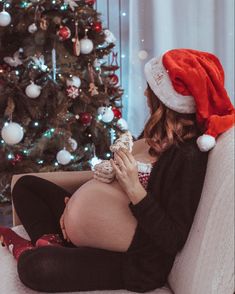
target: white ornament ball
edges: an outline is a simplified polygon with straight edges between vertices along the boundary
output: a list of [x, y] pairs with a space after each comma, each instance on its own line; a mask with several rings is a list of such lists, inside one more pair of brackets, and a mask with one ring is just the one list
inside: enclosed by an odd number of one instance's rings
[[139, 59], [144, 60], [148, 57], [148, 55], [147, 51], [143, 50], [142, 50], [138, 52], [138, 55]]
[[64, 150], [61, 150], [57, 153], [56, 158], [58, 162], [59, 163], [63, 165], [65, 165], [69, 163], [71, 161], [72, 157], [70, 153], [71, 152], [66, 151], [68, 150], [62, 149]]
[[114, 117], [114, 114], [111, 108], [106, 107], [102, 116], [102, 121], [106, 123], [108, 123], [112, 121]]
[[25, 91], [26, 95], [30, 98], [35, 98], [39, 97], [41, 93], [41, 89], [42, 87], [37, 85], [32, 82], [31, 84], [26, 87]]
[[73, 86], [79, 88], [81, 85], [81, 81], [79, 77], [77, 76], [72, 76], [72, 77], [71, 79], [67, 79], [66, 84], [68, 87], [71, 86]]
[[73, 151], [75, 151], [77, 149], [78, 145], [77, 141], [75, 139], [71, 138], [68, 139], [70, 140], [68, 140], [70, 144]]
[[4, 27], [8, 26], [11, 22], [11, 16], [8, 12], [4, 11], [3, 10], [0, 14], [0, 26]]
[[121, 118], [117, 121], [117, 125], [120, 129], [121, 130], [123, 131], [128, 130], [128, 125], [125, 119]]
[[8, 123], [5, 123], [4, 126], [1, 131], [1, 135], [3, 139], [7, 144], [12, 145], [19, 143], [22, 139], [24, 135], [24, 132], [22, 126], [21, 127], [18, 123], [12, 122]]
[[81, 53], [84, 54], [88, 54], [92, 52], [94, 46], [92, 41], [91, 40], [87, 38], [84, 38], [80, 40], [80, 45]]
[[34, 23], [32, 24], [28, 27], [29, 34], [30, 33], [32, 34], [35, 33], [38, 29], [35, 23]]
[[102, 106], [97, 109], [97, 113], [100, 115], [103, 115], [105, 113], [106, 109], [106, 107]]

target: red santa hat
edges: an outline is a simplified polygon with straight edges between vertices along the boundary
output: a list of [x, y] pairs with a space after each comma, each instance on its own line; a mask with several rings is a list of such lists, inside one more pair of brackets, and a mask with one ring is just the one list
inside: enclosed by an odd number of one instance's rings
[[202, 151], [208, 151], [214, 147], [216, 143], [216, 137], [230, 128], [234, 125], [235, 110], [224, 87], [224, 72], [221, 64], [217, 57], [210, 53], [189, 49], [175, 49], [167, 52], [160, 57], [151, 59], [145, 66], [145, 75], [148, 83], [152, 90], [161, 101], [169, 108], [180, 113], [196, 113], [196, 118], [199, 126], [204, 134], [197, 139], [198, 148]]

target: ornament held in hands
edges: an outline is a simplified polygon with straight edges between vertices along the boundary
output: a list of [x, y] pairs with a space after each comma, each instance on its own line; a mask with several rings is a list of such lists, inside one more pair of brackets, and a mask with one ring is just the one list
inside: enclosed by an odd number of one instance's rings
[[26, 95], [30, 98], [36, 98], [40, 96], [42, 87], [38, 85], [37, 86], [34, 82], [30, 82], [32, 83], [26, 87], [25, 91]]
[[[115, 178], [115, 173], [111, 164], [109, 160], [104, 160], [94, 166], [94, 178], [102, 182], [107, 183], [111, 183]], [[133, 143], [133, 139], [131, 134], [129, 131], [124, 133], [110, 146], [110, 151], [115, 152], [121, 148], [127, 149], [130, 152], [132, 152]]]
[[12, 122], [8, 123], [8, 122], [4, 124], [4, 126], [1, 131], [1, 135], [6, 144], [11, 145], [17, 144], [22, 140], [24, 135], [24, 131], [21, 125], [17, 124], [19, 123]]

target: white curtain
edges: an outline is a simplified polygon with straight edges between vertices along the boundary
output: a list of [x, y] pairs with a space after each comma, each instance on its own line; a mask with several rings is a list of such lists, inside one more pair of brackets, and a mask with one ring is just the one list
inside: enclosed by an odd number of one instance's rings
[[226, 88], [231, 99], [234, 103], [234, 0], [129, 0], [130, 24], [129, 38], [130, 42], [129, 47], [129, 69], [128, 112], [127, 117], [129, 128], [134, 136], [138, 136], [143, 129], [145, 123], [149, 116], [146, 100], [143, 94], [146, 85], [146, 81], [143, 72], [144, 64], [151, 58], [159, 55], [170, 49], [177, 48], [191, 48], [211, 52], [217, 55], [221, 61], [225, 71]]

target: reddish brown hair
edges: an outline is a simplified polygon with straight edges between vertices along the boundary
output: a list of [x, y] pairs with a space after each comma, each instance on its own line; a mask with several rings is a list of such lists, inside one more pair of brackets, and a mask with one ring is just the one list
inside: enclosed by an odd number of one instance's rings
[[180, 142], [184, 142], [186, 140], [200, 135], [200, 131], [198, 128], [196, 120], [196, 114], [185, 114], [179, 113], [170, 109], [164, 105], [154, 93], [151, 89], [149, 85], [147, 85], [147, 91], [148, 101], [151, 113], [151, 116], [145, 125], [143, 135], [147, 142], [150, 147], [149, 153], [153, 156], [159, 158], [161, 154], [173, 145], [179, 145]]

